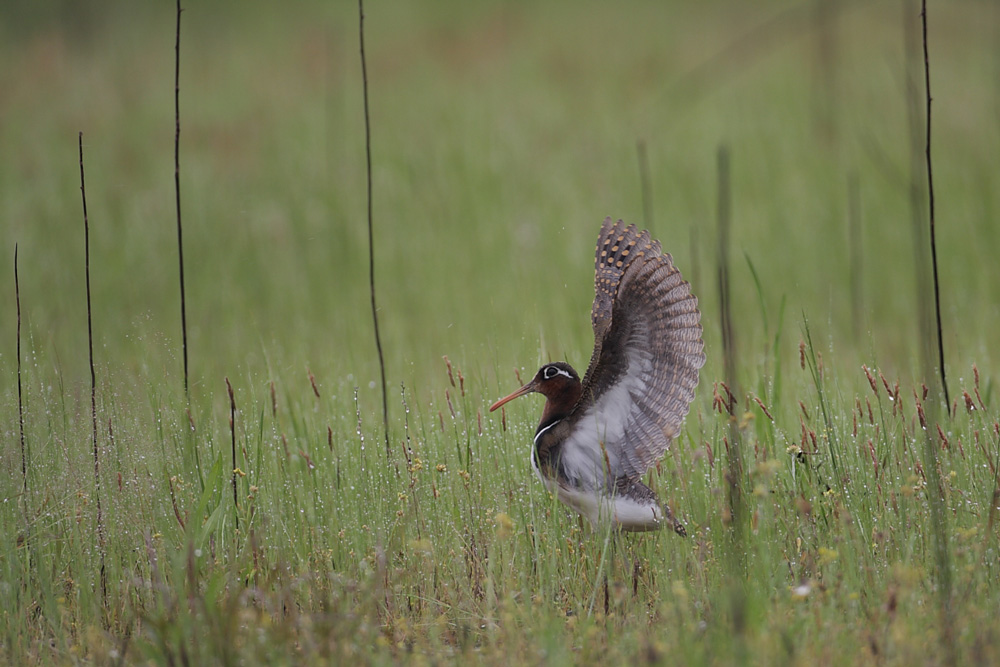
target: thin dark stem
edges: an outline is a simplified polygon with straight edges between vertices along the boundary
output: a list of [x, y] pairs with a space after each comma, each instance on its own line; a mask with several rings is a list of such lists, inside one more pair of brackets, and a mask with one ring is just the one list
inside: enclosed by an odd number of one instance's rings
[[181, 206], [179, 144], [180, 132], [179, 87], [181, 18], [182, 10], [180, 0], [177, 0], [176, 7], [175, 72], [175, 93], [174, 97], [175, 105], [174, 172], [179, 271], [182, 335], [182, 350], [184, 370], [184, 385], [185, 393], [189, 398], [189, 370], [186, 313], [186, 307]]
[[369, 277], [371, 305], [374, 327], [374, 334], [380, 368], [384, 431], [387, 461], [391, 458], [391, 452], [389, 436], [385, 367], [378, 322], [375, 289], [373, 221], [372, 168], [368, 83], [364, 39], [364, 17], [363, 0], [358, 0], [359, 14], [360, 53], [362, 70], [365, 128], [366, 165], [367, 185], [367, 214], [369, 249]]
[[653, 216], [653, 210], [652, 191], [648, 153], [645, 141], [639, 140], [637, 143], [637, 152], [641, 189], [644, 223], [646, 227], [651, 229], [654, 225]]
[[911, 216], [915, 279], [914, 291], [919, 339], [920, 369], [928, 384], [935, 373], [936, 362], [934, 358], [935, 336], [931, 295], [933, 287], [928, 235], [926, 229], [928, 215], [925, 188], [926, 132], [923, 93], [920, 80], [922, 76], [921, 48], [918, 36], [919, 30], [915, 22], [919, 7], [917, 0], [902, 0], [905, 68], [905, 86], [909, 144], [910, 172], [908, 193]]
[[24, 419], [21, 360], [21, 316], [18, 269], [18, 245], [15, 244], [14, 270], [17, 324], [17, 339], [16, 343], [17, 361], [18, 401], [19, 430], [22, 462], [22, 506], [25, 522], [25, 543], [28, 547], [28, 561], [30, 569], [33, 558], [31, 546], [31, 524], [29, 512], [27, 472], [28, 466], [28, 452], [24, 430]]
[[[938, 446], [928, 429], [925, 439], [925, 463], [930, 489], [930, 501], [932, 520], [932, 528], [935, 538], [939, 601], [942, 627], [940, 641], [945, 653], [945, 663], [951, 665], [958, 664], [955, 649], [954, 622], [951, 604], [952, 582], [946, 518], [945, 498], [938, 463]], [[932, 258], [939, 362], [946, 412], [950, 411], [950, 402], [945, 373], [935, 233], [935, 211], [931, 153], [931, 98], [926, 0], [921, 1], [921, 13], [925, 84], [926, 114], [926, 163], [928, 182], [930, 239]], [[934, 404], [931, 413], [938, 413]]]
[[922, 0], [922, 7], [921, 11], [924, 65], [926, 109], [926, 142], [925, 147], [928, 190], [930, 240], [934, 289], [939, 366], [943, 391], [946, 406], [950, 406], [950, 398], [947, 384], [943, 343], [939, 280], [935, 228], [935, 205], [931, 151], [931, 109], [932, 101], [930, 83], [930, 75], [927, 28], [926, 0]]
[[90, 263], [89, 220], [87, 211], [82, 136], [82, 131], [78, 136], [82, 204], [85, 230], [85, 258], [89, 360], [91, 386], [92, 436], [98, 537], [101, 561], [100, 573], [101, 580], [102, 601], [106, 607], [107, 600], [105, 558], [106, 543], [102, 515], [99, 455], [97, 431], [96, 396], [96, 376], [94, 362], [92, 322], [92, 304], [90, 280]]
[[17, 359], [18, 400], [19, 429], [22, 465], [22, 477], [23, 485], [22, 492], [27, 495], [27, 452], [24, 428], [23, 399], [21, 362], [21, 314], [19, 288], [18, 263], [18, 247], [15, 243], [14, 269], [17, 325], [17, 339], [16, 343]]
[[236, 458], [236, 434], [235, 427], [236, 407], [233, 388], [228, 377], [225, 378], [230, 402], [230, 418], [232, 462], [232, 482], [235, 526], [237, 530], [239, 529], [238, 506], [237, 477], [238, 473]]

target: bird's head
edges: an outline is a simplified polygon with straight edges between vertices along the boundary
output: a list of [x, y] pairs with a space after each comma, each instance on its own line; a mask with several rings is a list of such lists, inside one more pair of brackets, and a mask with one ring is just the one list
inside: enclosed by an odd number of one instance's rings
[[554, 411], [564, 414], [569, 412], [579, 399], [582, 389], [582, 385], [579, 377], [575, 370], [568, 364], [564, 362], [554, 362], [542, 366], [531, 381], [507, 396], [499, 400], [490, 407], [490, 412], [494, 411], [513, 399], [534, 392], [541, 393], [548, 399], [546, 405], [546, 414]]

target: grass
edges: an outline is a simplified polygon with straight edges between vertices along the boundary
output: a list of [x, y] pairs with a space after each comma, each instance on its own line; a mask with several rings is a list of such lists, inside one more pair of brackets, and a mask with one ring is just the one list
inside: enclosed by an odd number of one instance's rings
[[[0, 476], [0, 661], [16, 664], [115, 662], [156, 664], [453, 661], [823, 664], [945, 662], [924, 447], [928, 436], [939, 455], [952, 582], [955, 655], [963, 665], [999, 660], [996, 493], [1000, 443], [996, 393], [1000, 279], [995, 261], [999, 133], [995, 7], [968, 2], [930, 7], [937, 220], [949, 379], [958, 410], [946, 417], [920, 361], [914, 258], [908, 203], [909, 159], [901, 14], [899, 4], [843, 5], [833, 33], [835, 80], [822, 76], [812, 12], [790, 4], [473, 5], [441, 2], [417, 6], [367, 4], [375, 189], [376, 280], [389, 383], [391, 454], [386, 457], [367, 289], [363, 124], [355, 6], [319, 3], [281, 14], [263, 3], [187, 8], [182, 38], [181, 149], [192, 381], [190, 406], [183, 393], [173, 200], [173, 6], [12, 9], [0, 24], [0, 257], [12, 258], [0, 289], [0, 414], [5, 475]], [[688, 539], [662, 534], [615, 537], [591, 529], [543, 492], [526, 459], [540, 406], [526, 398], [501, 416], [486, 408], [542, 362], [564, 358], [581, 370], [590, 353], [592, 242], [605, 214], [643, 222], [637, 139], [645, 142], [656, 219], [651, 227], [701, 297], [708, 363], [685, 429], [650, 481], [688, 524]], [[723, 369], [714, 263], [715, 155], [724, 142], [732, 155], [732, 307], [741, 361], [736, 414], [719, 409]], [[82, 226], [75, 141], [82, 130], [86, 146], [102, 504], [106, 525], [107, 604], [101, 600], [90, 421]], [[742, 432], [747, 510], [743, 559], [727, 559], [724, 471], [730, 418]], [[847, 179], [856, 172], [862, 220], [862, 335], [851, 324]], [[23, 495], [17, 409], [13, 244], [18, 243], [29, 491]], [[734, 635], [729, 582], [736, 578], [746, 597], [744, 632]], [[238, 508], [231, 506], [235, 432]], [[228, 378], [236, 407], [231, 431]]]

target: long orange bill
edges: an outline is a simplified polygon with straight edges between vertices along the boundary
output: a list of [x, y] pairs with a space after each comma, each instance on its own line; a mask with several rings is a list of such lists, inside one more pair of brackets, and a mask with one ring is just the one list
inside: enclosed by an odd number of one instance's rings
[[526, 394], [536, 391], [536, 387], [534, 381], [532, 381], [517, 390], [509, 395], [495, 402], [490, 408], [491, 413], [510, 401]]

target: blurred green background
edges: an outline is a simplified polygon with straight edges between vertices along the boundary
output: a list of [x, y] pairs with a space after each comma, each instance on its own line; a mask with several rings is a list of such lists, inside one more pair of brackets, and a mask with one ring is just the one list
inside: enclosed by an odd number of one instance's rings
[[[422, 386], [444, 353], [488, 379], [510, 368], [562, 357], [581, 367], [589, 356], [592, 243], [606, 214], [650, 227], [688, 278], [703, 303], [710, 379], [721, 372], [716, 274], [717, 149], [728, 145], [732, 160], [733, 274], [738, 343], [748, 379], [774, 339], [784, 301], [782, 355], [794, 364], [804, 316], [832, 358], [854, 370], [865, 360], [920, 380], [918, 294], [929, 305], [928, 285], [917, 283], [911, 181], [923, 192], [924, 177], [913, 150], [922, 151], [922, 62], [903, 32], [920, 30], [916, 2], [817, 3], [370, 2], [366, 22], [372, 111], [376, 281], [390, 381]], [[219, 390], [223, 374], [313, 370], [322, 381], [349, 376], [363, 387], [377, 376], [369, 310], [363, 120], [356, 4], [350, 3], [193, 2], [184, 10], [181, 44], [181, 169], [192, 382]], [[8, 3], [0, 13], [0, 253], [2, 368], [12, 378], [14, 327], [12, 254], [19, 243], [22, 305], [31, 348], [70, 381], [87, 377], [83, 243], [76, 141], [83, 131], [91, 228], [97, 364], [180, 386], [180, 333], [173, 189], [174, 3]], [[996, 2], [931, 3], [934, 160], [945, 350], [954, 372], [966, 374], [971, 363], [993, 369], [1000, 291], [996, 214], [1000, 177], [1000, 10]], [[852, 323], [847, 186], [854, 173], [859, 186], [862, 321]], [[645, 221], [637, 148], [641, 141], [648, 154], [652, 215]]]
[[[184, 398], [174, 196], [174, 2], [8, 2], [0, 6], [0, 368], [4, 443], [0, 515], [7, 536], [0, 557], [0, 614], [0, 657], [16, 662], [146, 660], [262, 663], [367, 657], [372, 662], [465, 655], [486, 662], [740, 662], [941, 662], [951, 653], [995, 662], [996, 418], [993, 413], [999, 319], [1000, 2], [930, 2], [934, 169], [944, 346], [953, 396], [981, 391], [936, 431], [917, 420], [920, 382], [934, 383], [919, 3], [887, 2], [367, 2], [366, 32], [372, 128], [376, 281], [389, 389], [389, 446], [385, 452], [369, 298], [364, 123], [356, 3], [188, 2], [181, 34], [181, 171], [192, 392]], [[689, 526], [687, 541], [665, 533], [623, 540], [617, 554], [605, 532], [588, 530], [533, 480], [526, 457], [540, 402], [528, 398], [492, 415], [485, 409], [543, 361], [565, 358], [582, 372], [592, 350], [593, 243], [608, 214], [650, 228], [700, 296], [708, 361], [685, 429], [650, 481]], [[731, 159], [731, 277], [740, 384], [748, 391], [733, 423], [712, 394], [723, 374], [717, 275], [720, 147]], [[77, 133], [83, 132], [90, 222], [98, 436], [92, 434]], [[931, 497], [918, 441], [937, 432], [949, 547], [943, 569], [932, 557]], [[745, 441], [746, 542], [732, 542], [724, 476], [731, 422]], [[13, 258], [18, 244], [27, 447], [19, 447]], [[934, 610], [944, 597], [941, 571], [954, 573], [954, 638]], [[815, 375], [798, 366], [807, 322], [821, 368]], [[738, 580], [746, 590], [746, 634], [731, 595]], [[862, 363], [886, 373], [886, 384], [869, 387]], [[231, 431], [226, 379], [239, 404]], [[442, 355], [465, 376], [452, 386]], [[101, 498], [108, 543], [96, 537]], [[745, 570], [726, 556], [743, 550]], [[108, 595], [97, 583], [107, 565]]]

